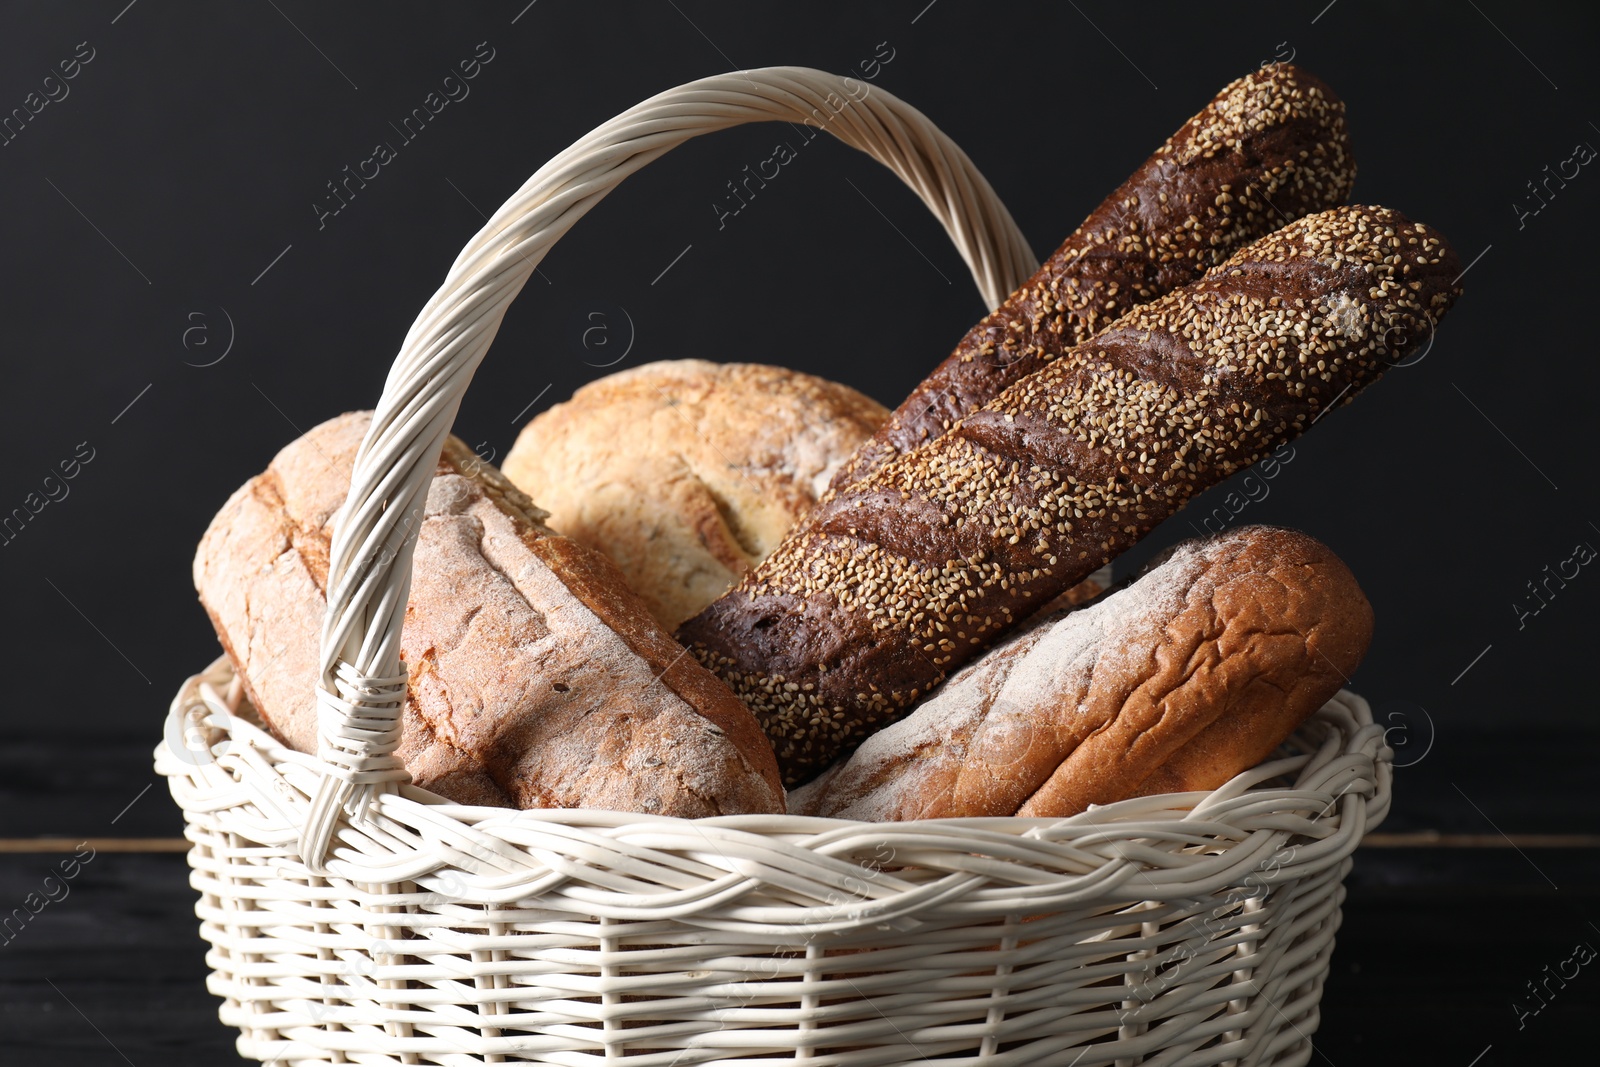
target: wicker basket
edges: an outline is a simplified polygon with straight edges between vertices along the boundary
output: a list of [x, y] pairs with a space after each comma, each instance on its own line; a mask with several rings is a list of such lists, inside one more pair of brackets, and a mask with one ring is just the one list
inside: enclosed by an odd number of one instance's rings
[[1011, 818], [880, 823], [774, 815], [690, 820], [593, 810], [516, 811], [455, 805], [411, 785], [394, 756], [404, 679], [398, 651], [417, 513], [463, 392], [510, 302], [553, 242], [624, 177], [691, 136], [753, 120], [815, 124], [892, 167], [942, 220], [992, 308], [1035, 267], [1011, 218], [964, 154], [921, 115], [883, 90], [802, 68], [773, 68], [706, 78], [653, 98], [597, 129], [537, 172], [468, 245], [414, 325], [386, 384], [334, 535], [318, 700], [322, 743], [317, 757], [288, 750], [261, 729], [225, 659], [188, 681], [174, 702], [155, 760], [184, 814], [213, 991], [245, 1057], [286, 1064], [632, 1063], [639, 1067], [791, 1061], [857, 1067], [928, 1060], [997, 1065], [1302, 1064], [1308, 1060], [1351, 853], [1389, 807], [1390, 753], [1361, 698], [1340, 693], [1271, 760], [1213, 792], [1127, 800], [1060, 821]]

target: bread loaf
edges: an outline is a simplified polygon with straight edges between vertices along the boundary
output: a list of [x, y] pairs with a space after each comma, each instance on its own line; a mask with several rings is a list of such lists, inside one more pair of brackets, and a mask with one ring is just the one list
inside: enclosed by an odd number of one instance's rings
[[[782, 811], [782, 794], [770, 748], [747, 709], [658, 626], [605, 558], [547, 530], [532, 502], [453, 437], [440, 459], [420, 527], [401, 647], [409, 682], [398, 754], [417, 784], [459, 802], [527, 807], [593, 807], [688, 816]], [[369, 413], [355, 413], [326, 422], [281, 451], [267, 470], [235, 493], [207, 529], [194, 564], [195, 585], [255, 709], [284, 743], [305, 752], [317, 751], [316, 688], [332, 519], [344, 499]]]
[[1250, 526], [1182, 544], [1133, 583], [1087, 607], [1041, 618], [957, 673], [910, 715], [868, 738], [853, 755], [789, 797], [792, 813], [859, 819], [899, 819], [1013, 815], [1063, 817], [1100, 804], [1148, 793], [1213, 789], [1267, 757], [1302, 721], [1335, 694], [1357, 667], [1371, 639], [1371, 607], [1343, 561], [1310, 536], [1280, 528]]
[[840, 471], [833, 484], [840, 488], [864, 477], [884, 461], [945, 432], [956, 420], [986, 403], [1008, 386], [1104, 328], [1126, 311], [1192, 281], [1244, 245], [1297, 218], [1344, 204], [1354, 182], [1355, 166], [1348, 142], [1344, 105], [1322, 81], [1288, 64], [1271, 64], [1231, 83], [1181, 128], [1091, 214], [1023, 286], [974, 328]]
[[841, 464], [888, 416], [883, 406], [847, 386], [779, 367], [691, 359], [650, 363], [591, 382], [526, 425], [502, 466], [503, 473], [548, 511], [551, 528], [610, 557], [662, 626], [671, 629], [706, 606], [771, 551], [796, 520], [809, 511]]
[[1034, 610], [1128, 548], [1197, 493], [1261, 458], [1378, 377], [1402, 344], [1423, 340], [1453, 301], [1460, 264], [1442, 237], [1388, 209], [1350, 206], [1302, 219], [1250, 245], [1202, 279], [1125, 315], [1107, 330], [1013, 385], [939, 438], [897, 458], [818, 505], [811, 518], [733, 590], [681, 627], [678, 635], [754, 709], [775, 745], [788, 785], [802, 782], [930, 692], [953, 670], [1016, 627]]

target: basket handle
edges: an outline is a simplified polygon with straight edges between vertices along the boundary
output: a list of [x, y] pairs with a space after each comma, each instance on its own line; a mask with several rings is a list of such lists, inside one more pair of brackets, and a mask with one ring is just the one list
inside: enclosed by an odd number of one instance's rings
[[396, 756], [407, 678], [400, 659], [400, 639], [418, 527], [434, 469], [468, 383], [496, 333], [507, 307], [556, 240], [627, 176], [694, 136], [751, 122], [779, 121], [820, 127], [889, 167], [923, 199], [958, 247], [991, 310], [1034, 271], [1038, 263], [1008, 211], [965, 153], [921, 113], [881, 88], [809, 68], [771, 67], [707, 77], [657, 95], [603, 124], [543, 166], [501, 207], [464, 249], [405, 337], [354, 463], [351, 490], [334, 523], [318, 684], [319, 756], [324, 774], [301, 832], [300, 853], [307, 865], [320, 872], [342, 812], [359, 819], [373, 798], [409, 778]]

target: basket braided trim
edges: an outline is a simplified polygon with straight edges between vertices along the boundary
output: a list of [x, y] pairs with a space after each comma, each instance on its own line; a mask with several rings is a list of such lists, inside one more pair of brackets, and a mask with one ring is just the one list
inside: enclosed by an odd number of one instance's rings
[[1316, 715], [1276, 759], [1212, 792], [1120, 802], [1065, 820], [984, 819], [872, 824], [770, 815], [690, 820], [597, 811], [518, 811], [457, 806], [409, 786], [381, 799], [371, 820], [343, 826], [324, 877], [296, 857], [297, 828], [320, 778], [316, 759], [282, 748], [257, 726], [222, 659], [178, 694], [168, 732], [156, 760], [187, 816], [193, 884], [223, 1021], [240, 1029], [241, 1054], [277, 1063], [470, 1064], [497, 1062], [596, 1065], [622, 1055], [642, 1065], [741, 1064], [766, 1056], [844, 1067], [941, 1057], [972, 1064], [1295, 1064], [1307, 1062], [1352, 849], [1389, 806], [1390, 755], [1364, 701], [1345, 692]]
[[[1362, 698], [1344, 691], [1307, 722], [1277, 758], [1245, 772], [1212, 793], [1169, 794], [1123, 801], [1062, 820], [999, 818], [869, 823], [796, 816], [747, 815], [686, 819], [589, 809], [527, 810], [462, 806], [410, 786], [378, 798], [370, 819], [340, 826], [327, 874], [356, 885], [406, 882], [466, 902], [495, 905], [534, 897], [577, 913], [628, 921], [671, 920], [769, 938], [910, 923], [931, 910], [984, 922], [1024, 907], [1041, 910], [1208, 894], [1268, 865], [1278, 878], [1301, 878], [1338, 864], [1387, 810], [1391, 769], [1382, 732]], [[257, 726], [247, 705], [225, 706], [232, 669], [221, 659], [187, 684], [173, 704], [170, 738], [197, 727], [206, 731], [211, 751], [157, 747], [155, 764], [190, 817], [223, 818], [258, 860], [300, 878], [306, 869], [294, 849], [320, 776], [316, 758], [286, 749]]]

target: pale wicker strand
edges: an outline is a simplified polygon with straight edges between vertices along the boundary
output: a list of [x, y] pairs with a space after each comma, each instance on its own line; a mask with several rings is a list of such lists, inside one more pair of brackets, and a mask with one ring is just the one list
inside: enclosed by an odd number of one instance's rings
[[[1272, 862], [1282, 879], [1303, 878], [1336, 866], [1349, 854], [1387, 790], [1374, 768], [1388, 755], [1381, 732], [1361, 698], [1344, 692], [1296, 735], [1300, 752], [1272, 765], [1291, 786], [1252, 789], [1202, 810], [1194, 802], [1205, 794], [1170, 794], [1122, 801], [1067, 820], [969, 819], [874, 824], [793, 816], [741, 816], [688, 820], [597, 810], [510, 810], [461, 807], [409, 787], [377, 798], [373, 819], [359, 828], [341, 824], [328, 873], [353, 883], [418, 882], [449, 870], [451, 897], [491, 905], [539, 894], [583, 913], [620, 920], [679, 919], [767, 936], [880, 925], [940, 901], [977, 921], [999, 920], [1021, 908], [1048, 910], [1105, 900], [1209, 893], [1238, 879], [1240, 870], [1266, 864], [1285, 839], [1299, 839], [1293, 855]], [[187, 764], [164, 746], [157, 761], [191, 812], [255, 808], [248, 835], [292, 858], [295, 832], [319, 780], [317, 759], [285, 748], [249, 722], [237, 716], [228, 723], [228, 742], [213, 763]], [[804, 906], [740, 896], [753, 882], [812, 900]], [[913, 882], [892, 870], [861, 868], [861, 857], [886, 852], [918, 875]], [[1248, 771], [1219, 792], [1256, 780]]]

